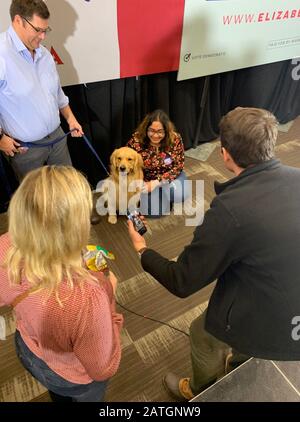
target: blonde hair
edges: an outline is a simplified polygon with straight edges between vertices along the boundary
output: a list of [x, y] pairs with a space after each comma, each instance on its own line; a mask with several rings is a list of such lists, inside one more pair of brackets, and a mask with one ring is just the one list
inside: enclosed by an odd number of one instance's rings
[[65, 278], [72, 289], [74, 279], [81, 281], [88, 278], [92, 278], [84, 267], [82, 261], [81, 250], [87, 244], [90, 232], [90, 217], [92, 206], [92, 197], [91, 190], [87, 181], [83, 175], [72, 167], [56, 166], [44, 166], [29, 173], [24, 179], [12, 198], [9, 207], [9, 232], [12, 244], [7, 254], [4, 265], [7, 269], [11, 284], [20, 284], [23, 275], [31, 285], [39, 290], [48, 289], [50, 294], [55, 290], [56, 298], [61, 304], [58, 294], [58, 287]]
[[275, 152], [275, 147], [278, 131], [278, 123], [274, 115], [270, 112], [266, 110], [257, 108], [246, 108], [238, 107], [228, 113], [221, 119], [220, 126], [220, 134], [221, 146], [225, 148], [230, 154], [236, 164], [242, 168], [246, 168], [251, 165], [257, 164], [274, 158]]

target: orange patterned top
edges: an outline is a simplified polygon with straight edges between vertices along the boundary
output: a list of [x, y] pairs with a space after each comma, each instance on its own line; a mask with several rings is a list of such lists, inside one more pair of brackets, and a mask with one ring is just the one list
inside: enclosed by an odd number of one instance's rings
[[129, 141], [127, 145], [137, 151], [142, 156], [144, 165], [144, 181], [157, 180], [161, 181], [163, 179], [170, 182], [176, 179], [184, 168], [184, 148], [181, 136], [177, 133], [173, 134], [175, 135], [171, 145], [167, 149], [163, 151], [154, 146], [149, 145], [146, 147], [143, 146], [138, 138], [136, 133], [134, 133]]

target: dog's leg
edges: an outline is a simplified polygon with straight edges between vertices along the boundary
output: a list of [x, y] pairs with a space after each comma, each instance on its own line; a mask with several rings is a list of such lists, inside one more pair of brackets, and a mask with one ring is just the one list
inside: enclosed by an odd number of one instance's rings
[[116, 209], [117, 211], [118, 195], [118, 189], [116, 184], [114, 183], [110, 183], [110, 188], [107, 193], [108, 211], [108, 222], [111, 224], [116, 224], [117, 222], [117, 214]]
[[90, 220], [92, 225], [95, 225], [99, 223], [101, 219], [100, 215], [98, 214], [96, 209], [96, 205], [99, 195], [98, 193], [94, 192], [93, 193], [93, 206], [91, 215], [91, 219]]
[[108, 220], [109, 223], [112, 224], [116, 224], [117, 222], [117, 216], [115, 215], [109, 215]]

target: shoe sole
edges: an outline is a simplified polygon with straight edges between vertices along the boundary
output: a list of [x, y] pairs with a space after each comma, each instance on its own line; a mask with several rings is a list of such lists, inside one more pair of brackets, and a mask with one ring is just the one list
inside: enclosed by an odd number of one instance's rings
[[164, 387], [168, 394], [178, 402], [188, 402], [189, 400], [184, 397], [183, 396], [179, 397], [169, 389], [165, 381], [165, 378], [163, 378], [162, 381], [162, 383]]

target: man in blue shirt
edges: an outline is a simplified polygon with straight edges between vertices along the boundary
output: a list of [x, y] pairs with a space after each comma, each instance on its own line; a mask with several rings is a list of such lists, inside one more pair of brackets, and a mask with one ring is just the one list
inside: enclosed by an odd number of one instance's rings
[[0, 35], [0, 150], [7, 155], [18, 178], [20, 180], [31, 170], [45, 164], [72, 165], [71, 160], [65, 139], [52, 146], [37, 148], [20, 147], [19, 141], [28, 142], [48, 143], [64, 134], [60, 126], [60, 113], [64, 116], [72, 132], [72, 136], [79, 137], [83, 135], [82, 129], [71, 110], [68, 99], [62, 91], [55, 63], [50, 53], [41, 43], [51, 29], [48, 25], [50, 13], [45, 3], [41, 0], [13, 0], [10, 7], [10, 12], [12, 23], [8, 30]]

